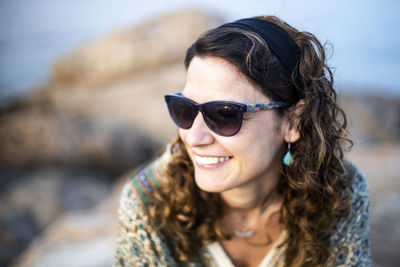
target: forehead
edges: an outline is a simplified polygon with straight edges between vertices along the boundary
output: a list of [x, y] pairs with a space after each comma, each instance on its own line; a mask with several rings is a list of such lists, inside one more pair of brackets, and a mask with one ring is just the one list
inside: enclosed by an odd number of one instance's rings
[[245, 103], [265, 102], [270, 100], [265, 96], [233, 65], [224, 59], [215, 57], [194, 57], [188, 67], [185, 86], [182, 94], [198, 103], [202, 103], [215, 100], [224, 100]]

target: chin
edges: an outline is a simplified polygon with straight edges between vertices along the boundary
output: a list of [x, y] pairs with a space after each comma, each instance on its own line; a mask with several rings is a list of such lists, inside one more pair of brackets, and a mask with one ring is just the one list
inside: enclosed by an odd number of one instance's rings
[[225, 189], [223, 185], [219, 183], [215, 183], [215, 179], [213, 182], [212, 178], [199, 177], [195, 175], [195, 182], [198, 187], [202, 190], [206, 192], [213, 193], [219, 193], [225, 191]]
[[195, 174], [195, 182], [198, 187], [202, 190], [206, 192], [213, 193], [219, 193], [232, 189], [232, 187], [230, 187], [222, 181], [217, 181], [220, 179], [216, 178], [213, 178], [209, 176], [196, 176]]

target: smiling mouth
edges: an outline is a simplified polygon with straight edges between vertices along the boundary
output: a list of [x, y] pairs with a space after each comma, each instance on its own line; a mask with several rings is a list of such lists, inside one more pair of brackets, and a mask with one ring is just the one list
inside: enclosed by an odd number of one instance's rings
[[228, 156], [224, 157], [204, 157], [196, 155], [195, 154], [195, 159], [197, 163], [204, 165], [215, 165], [226, 161], [230, 159], [231, 157]]

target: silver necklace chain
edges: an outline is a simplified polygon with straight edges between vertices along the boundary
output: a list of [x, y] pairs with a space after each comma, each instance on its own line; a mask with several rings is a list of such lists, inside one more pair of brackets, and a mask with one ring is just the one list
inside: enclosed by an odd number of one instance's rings
[[254, 217], [254, 219], [249, 222], [243, 229], [239, 230], [235, 230], [233, 231], [234, 235], [238, 237], [245, 238], [253, 236], [256, 232], [256, 230], [247, 229], [251, 226], [255, 226], [254, 225], [256, 221], [260, 216], [260, 213], [259, 215]]
[[255, 227], [257, 220], [258, 219], [260, 218], [266, 205], [270, 202], [271, 198], [272, 195], [269, 195], [263, 206], [259, 212], [258, 215], [253, 218], [245, 227], [240, 230], [234, 230], [233, 232], [235, 236], [242, 238], [247, 238], [253, 236], [256, 232], [256, 230], [254, 229], [248, 229], [251, 227]]
[[255, 230], [242, 231], [240, 230], [234, 230], [234, 232], [235, 236], [243, 238], [250, 237], [254, 235], [255, 234]]

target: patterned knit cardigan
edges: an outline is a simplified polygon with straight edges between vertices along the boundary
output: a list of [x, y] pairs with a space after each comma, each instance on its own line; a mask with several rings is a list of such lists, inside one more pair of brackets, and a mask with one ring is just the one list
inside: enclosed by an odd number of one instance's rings
[[[211, 266], [234, 266], [222, 249], [218, 255], [211, 247], [220, 246], [218, 241], [211, 246], [201, 248], [192, 262], [181, 262], [172, 256], [172, 251], [174, 244], [170, 244], [170, 239], [162, 235], [149, 214], [149, 208], [152, 202], [152, 195], [159, 184], [159, 177], [155, 177], [155, 163], [147, 166], [131, 178], [124, 186], [121, 194], [119, 212], [120, 227], [117, 242], [114, 266]], [[331, 253], [329, 266], [370, 266], [369, 212], [369, 190], [364, 176], [350, 163], [346, 163], [346, 176], [352, 183], [351, 189], [352, 197], [352, 209], [349, 217], [339, 221], [338, 225], [331, 237]], [[285, 247], [281, 246], [270, 250], [267, 255], [269, 259], [265, 259], [260, 266], [284, 266]]]

